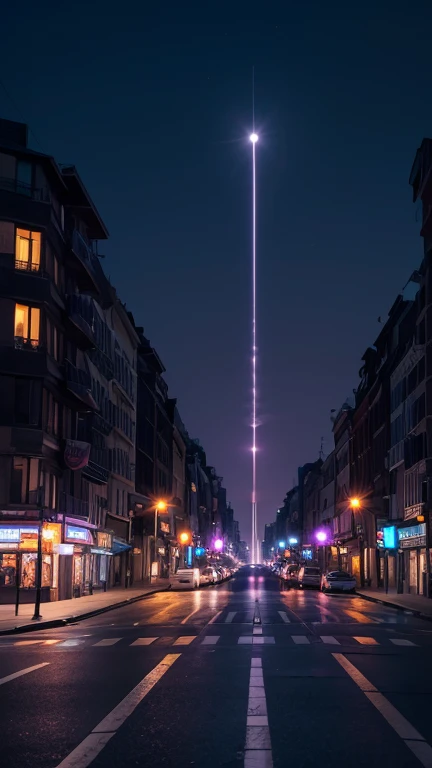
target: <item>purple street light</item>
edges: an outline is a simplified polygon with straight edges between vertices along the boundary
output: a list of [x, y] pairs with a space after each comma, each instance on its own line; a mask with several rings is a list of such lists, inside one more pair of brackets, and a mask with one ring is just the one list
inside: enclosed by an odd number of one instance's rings
[[315, 535], [317, 540], [320, 544], [324, 544], [326, 542], [327, 538], [327, 534], [323, 531], [318, 531]]
[[223, 540], [219, 538], [215, 540], [214, 545], [214, 546], [217, 551], [221, 551], [223, 547]]

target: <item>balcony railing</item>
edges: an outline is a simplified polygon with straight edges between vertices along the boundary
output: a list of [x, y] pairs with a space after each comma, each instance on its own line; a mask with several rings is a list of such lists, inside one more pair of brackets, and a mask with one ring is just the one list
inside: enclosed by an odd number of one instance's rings
[[33, 186], [18, 180], [5, 177], [0, 177], [0, 188], [32, 199], [39, 202], [50, 202], [50, 194], [48, 188], [34, 188]]
[[59, 502], [60, 512], [61, 512], [67, 515], [83, 517], [84, 518], [88, 518], [89, 514], [89, 503], [83, 500], [62, 492], [60, 495]]
[[66, 360], [65, 364], [66, 380], [67, 388], [86, 405], [97, 410], [97, 405], [91, 393], [91, 378], [88, 372], [73, 365], [70, 361]]
[[27, 338], [20, 336], [15, 336], [14, 341], [15, 349], [23, 350], [36, 351], [40, 350], [40, 341], [37, 339], [33, 339]]
[[15, 269], [20, 271], [35, 272], [39, 273], [41, 271], [40, 264], [33, 263], [30, 261], [24, 261], [15, 259]]
[[77, 295], [71, 295], [68, 299], [68, 312], [71, 320], [78, 329], [85, 335], [93, 346], [95, 342], [94, 329], [93, 327], [94, 323], [92, 307], [86, 302], [84, 297]]

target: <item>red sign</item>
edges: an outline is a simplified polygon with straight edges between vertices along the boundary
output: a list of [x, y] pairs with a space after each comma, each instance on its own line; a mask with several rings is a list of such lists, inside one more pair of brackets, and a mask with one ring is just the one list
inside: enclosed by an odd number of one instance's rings
[[67, 440], [64, 455], [65, 465], [72, 470], [79, 470], [88, 465], [91, 445], [86, 442], [70, 440]]

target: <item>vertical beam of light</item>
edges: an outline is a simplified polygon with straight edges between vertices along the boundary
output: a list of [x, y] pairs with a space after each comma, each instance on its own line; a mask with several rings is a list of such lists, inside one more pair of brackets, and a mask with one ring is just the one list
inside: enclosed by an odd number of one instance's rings
[[255, 132], [254, 101], [254, 70], [253, 74], [252, 87], [253, 131], [249, 138], [252, 144], [252, 371], [252, 488], [252, 527], [251, 562], [256, 564], [259, 560], [259, 552], [257, 518], [257, 445], [256, 440], [257, 418], [257, 316], [256, 285], [256, 150], [256, 144], [258, 140], [258, 136]]

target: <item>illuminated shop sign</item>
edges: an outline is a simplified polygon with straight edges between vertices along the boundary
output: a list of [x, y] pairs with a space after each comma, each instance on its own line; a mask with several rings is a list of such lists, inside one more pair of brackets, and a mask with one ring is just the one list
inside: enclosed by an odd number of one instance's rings
[[[0, 526], [0, 548], [15, 548], [19, 547], [20, 549], [33, 548], [32, 542], [35, 541], [37, 545], [38, 527], [6, 527]], [[5, 547], [6, 544], [14, 546], [11, 547]]]
[[395, 549], [398, 545], [397, 532], [395, 526], [390, 526], [388, 527], [384, 527], [383, 532], [383, 540], [384, 548], [391, 549]]
[[417, 525], [399, 529], [398, 531], [399, 545], [401, 548], [418, 547], [424, 547], [426, 544], [426, 523], [422, 523]]
[[93, 544], [91, 533], [88, 529], [76, 526], [66, 525], [65, 530], [65, 539], [78, 543], [83, 544]]
[[101, 549], [112, 549], [112, 534], [105, 532], [97, 531], [97, 547]]

